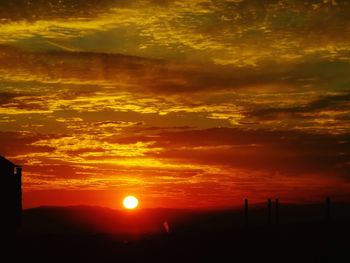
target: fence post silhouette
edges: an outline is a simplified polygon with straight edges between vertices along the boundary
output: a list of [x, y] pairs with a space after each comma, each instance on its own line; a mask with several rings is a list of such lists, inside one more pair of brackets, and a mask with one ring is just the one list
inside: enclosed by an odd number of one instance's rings
[[277, 197], [275, 200], [275, 224], [278, 225], [279, 223], [279, 200]]
[[244, 210], [245, 224], [246, 228], [248, 226], [249, 222], [248, 205], [248, 200], [249, 199], [245, 198], [244, 205]]
[[326, 197], [325, 202], [325, 214], [326, 220], [328, 223], [331, 219], [331, 201], [330, 197]]
[[272, 205], [271, 198], [268, 198], [267, 200], [268, 216], [268, 224], [271, 225], [272, 208]]

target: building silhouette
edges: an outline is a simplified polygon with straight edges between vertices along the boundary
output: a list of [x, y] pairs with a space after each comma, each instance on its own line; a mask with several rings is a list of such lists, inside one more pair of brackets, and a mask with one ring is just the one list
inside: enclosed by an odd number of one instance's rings
[[1, 227], [3, 231], [12, 231], [20, 226], [21, 222], [22, 206], [22, 189], [21, 185], [22, 179], [22, 167], [15, 164], [0, 155], [0, 188], [1, 186], [0, 195], [0, 219]]

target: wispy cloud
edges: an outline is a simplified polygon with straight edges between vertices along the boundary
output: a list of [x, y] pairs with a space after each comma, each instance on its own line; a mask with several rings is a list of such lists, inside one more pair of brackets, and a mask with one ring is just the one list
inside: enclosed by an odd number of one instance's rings
[[137, 191], [151, 204], [165, 196], [180, 206], [193, 199], [201, 206], [216, 204], [227, 205], [251, 192], [258, 200], [271, 192], [294, 201], [332, 192], [343, 196], [348, 192], [350, 113], [349, 97], [350, 91], [349, 1], [292, 1], [218, 0], [172, 1], [149, 0], [127, 1], [122, 0], [84, 1], [79, 0], [19, 1], [3, 0], [0, 9], [0, 153], [25, 166], [25, 193], [51, 190], [63, 194], [64, 190], [81, 193], [99, 191]]

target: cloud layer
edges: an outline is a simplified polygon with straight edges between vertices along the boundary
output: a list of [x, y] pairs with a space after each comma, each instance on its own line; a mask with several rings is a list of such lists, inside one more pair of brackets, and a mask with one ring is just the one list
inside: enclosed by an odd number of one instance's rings
[[[348, 1], [277, 1], [230, 0], [162, 1], [158, 0], [130, 1], [115, 0], [93, 1], [66, 0], [36, 1], [4, 1], [0, 8], [0, 124], [0, 153], [25, 166], [25, 207], [40, 205], [47, 195], [46, 204], [72, 204], [71, 193], [77, 196], [78, 203], [91, 202], [112, 206], [106, 199], [129, 192], [134, 192], [141, 196], [145, 206], [228, 206], [236, 204], [247, 195], [259, 202], [269, 196], [278, 196], [289, 201], [304, 201], [331, 195], [341, 198], [348, 198], [350, 161], [349, 143], [350, 121], [350, 54], [349, 35], [350, 25], [347, 17], [350, 7]], [[98, 199], [97, 193], [104, 193], [103, 201]]]

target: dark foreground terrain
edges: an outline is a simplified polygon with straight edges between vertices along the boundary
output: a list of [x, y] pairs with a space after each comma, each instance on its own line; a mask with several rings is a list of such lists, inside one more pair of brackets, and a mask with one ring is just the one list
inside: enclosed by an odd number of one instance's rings
[[[322, 207], [312, 205], [300, 207], [291, 206], [283, 208], [278, 225], [274, 219], [268, 224], [265, 210], [261, 207], [254, 208], [250, 214], [248, 228], [244, 224], [244, 218], [240, 210], [220, 211], [191, 211], [162, 209], [146, 210], [135, 213], [127, 213], [101, 208], [81, 207], [59, 208], [41, 208], [24, 211], [22, 230], [14, 234], [1, 235], [7, 242], [2, 247], [5, 251], [2, 256], [11, 255], [11, 262], [87, 262], [350, 262], [350, 221], [347, 215], [348, 207], [343, 206], [338, 209], [339, 213], [328, 220], [322, 217]], [[169, 233], [164, 225], [165, 220], [169, 226]]]

